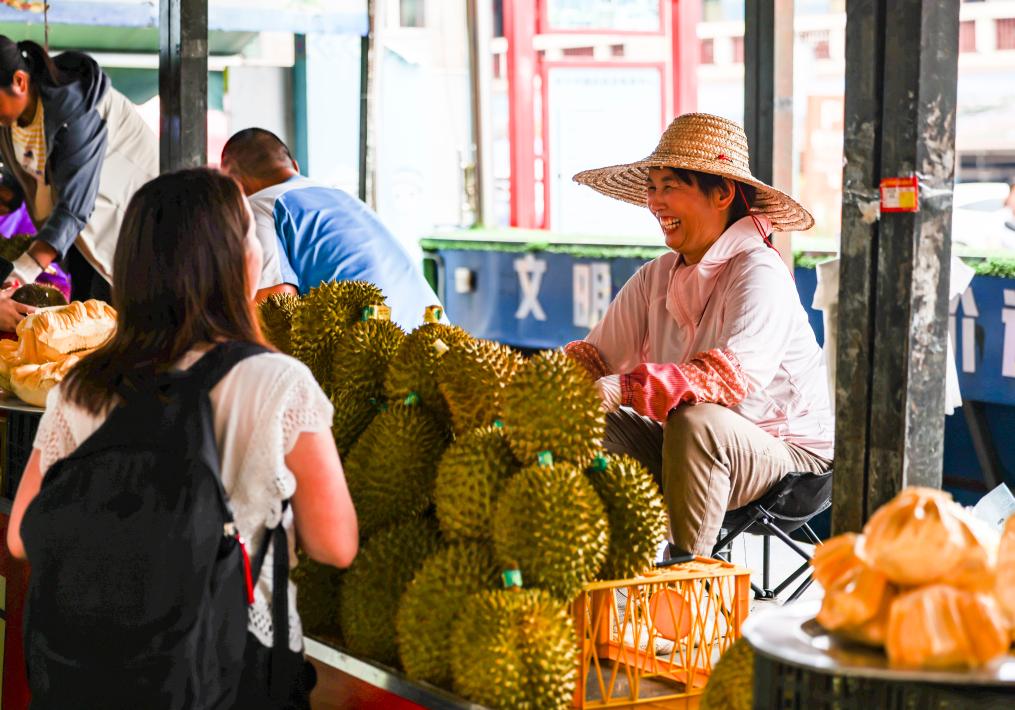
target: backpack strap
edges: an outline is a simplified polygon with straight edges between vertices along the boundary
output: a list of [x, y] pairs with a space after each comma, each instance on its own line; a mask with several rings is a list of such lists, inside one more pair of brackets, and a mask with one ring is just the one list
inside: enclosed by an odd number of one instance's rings
[[[269, 678], [269, 694], [276, 703], [284, 703], [290, 691], [293, 680], [294, 665], [288, 662], [289, 646], [288, 590], [289, 570], [289, 550], [286, 532], [281, 519], [276, 527], [268, 529], [257, 551], [251, 567], [252, 577], [255, 584], [263, 567], [269, 547], [274, 546], [271, 610], [273, 633]], [[289, 505], [289, 499], [283, 501], [282, 513], [284, 514]]]
[[205, 391], [210, 391], [236, 364], [249, 357], [271, 351], [267, 348], [258, 344], [240, 341], [231, 341], [218, 344], [200, 358], [186, 373], [187, 379], [197, 384]]

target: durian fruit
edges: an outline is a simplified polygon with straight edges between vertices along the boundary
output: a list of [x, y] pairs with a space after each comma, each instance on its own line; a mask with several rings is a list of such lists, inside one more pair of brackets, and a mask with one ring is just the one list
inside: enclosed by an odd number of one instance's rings
[[301, 300], [292, 294], [280, 293], [273, 294], [259, 304], [258, 311], [262, 332], [266, 339], [280, 351], [292, 355], [291, 334], [294, 316], [301, 306]]
[[15, 290], [11, 297], [16, 302], [37, 307], [66, 306], [68, 303], [65, 297], [58, 289], [41, 284], [33, 283], [24, 285]]
[[658, 487], [650, 473], [640, 463], [628, 456], [611, 456], [597, 459], [586, 474], [605, 505], [609, 521], [610, 543], [607, 559], [600, 572], [602, 579], [624, 579], [641, 574], [652, 566], [658, 543], [666, 537], [668, 530], [668, 515]]
[[453, 545], [437, 552], [425, 561], [402, 596], [396, 621], [400, 659], [407, 675], [414, 680], [423, 680], [442, 687], [451, 688], [449, 645], [452, 625], [464, 601], [474, 593], [496, 588], [499, 577], [499, 568], [495, 563], [492, 550], [488, 544], [469, 542]]
[[512, 454], [501, 427], [490, 426], [474, 430], [455, 440], [445, 451], [438, 465], [434, 494], [437, 514], [443, 534], [450, 540], [492, 540], [491, 520], [494, 503], [503, 485], [520, 467]]
[[521, 471], [507, 482], [495, 505], [493, 520], [493, 537], [498, 560], [503, 566], [517, 565], [526, 586], [546, 589], [563, 602], [571, 602], [582, 586], [594, 578], [606, 560], [609, 543], [609, 527], [605, 507], [589, 481], [574, 465], [562, 462], [546, 466], [532, 466]]
[[712, 671], [701, 699], [700, 710], [753, 710], [754, 651], [745, 638], [741, 638], [725, 651]]
[[290, 573], [290, 577], [297, 589], [297, 607], [304, 632], [309, 635], [336, 641], [342, 639], [339, 624], [339, 604], [341, 583], [344, 571], [312, 560], [302, 551], [297, 552], [298, 564]]
[[999, 549], [998, 564], [995, 586], [995, 594], [1002, 609], [1005, 613], [1012, 633], [1013, 641], [1015, 641], [1015, 516], [1011, 516], [1007, 521], [1003, 530]]
[[411, 395], [418, 399], [420, 404], [446, 422], [450, 415], [447, 404], [439, 389], [438, 376], [442, 360], [452, 348], [470, 340], [471, 336], [460, 328], [440, 323], [426, 323], [413, 330], [404, 340], [389, 364], [385, 385], [385, 392], [390, 401], [402, 401]]
[[495, 342], [484, 340], [468, 340], [449, 350], [442, 360], [438, 384], [450, 410], [453, 429], [457, 436], [473, 429], [491, 424], [499, 417], [502, 391], [522, 361], [520, 354], [508, 347]]
[[594, 385], [585, 374], [581, 366], [558, 350], [541, 352], [529, 358], [518, 369], [502, 395], [502, 420], [515, 455], [524, 464], [535, 463], [541, 451], [550, 451], [555, 461], [567, 461], [583, 466], [590, 462], [600, 447], [605, 427], [602, 403]]
[[26, 252], [33, 239], [32, 235], [26, 234], [16, 234], [7, 239], [0, 235], [0, 257], [12, 262]]
[[382, 292], [375, 285], [362, 281], [340, 281], [324, 283], [309, 291], [302, 299], [302, 307], [296, 310], [292, 320], [291, 341], [292, 355], [307, 365], [323, 387], [331, 385], [334, 349], [341, 338], [341, 331], [360, 320], [364, 308], [371, 305], [379, 305], [385, 302]]
[[376, 416], [350, 450], [345, 460], [345, 474], [351, 496], [357, 512], [361, 537], [368, 537], [379, 528], [401, 519], [422, 513], [431, 504], [437, 463], [447, 442], [446, 430], [437, 423], [431, 415], [418, 406], [395, 402], [388, 405], [387, 409]]
[[398, 652], [395, 621], [401, 597], [424, 561], [438, 550], [440, 545], [437, 527], [432, 518], [416, 517], [385, 528], [377, 533], [363, 544], [355, 560], [343, 576], [340, 592], [339, 614], [342, 636], [347, 648], [354, 653], [394, 667], [398, 662]]
[[333, 392], [330, 398], [334, 411], [332, 430], [339, 453], [344, 457], [380, 411], [386, 407], [384, 400], [362, 392], [343, 390], [338, 390]]
[[389, 362], [405, 338], [405, 332], [391, 320], [367, 319], [353, 324], [344, 330], [332, 349], [333, 369], [332, 380], [337, 388], [379, 395], [383, 390], [383, 384]]
[[524, 710], [560, 710], [571, 707], [577, 676], [576, 641], [572, 621], [565, 607], [544, 592], [529, 589], [490, 591], [474, 595], [464, 602], [451, 634], [450, 653], [454, 692], [485, 707]]

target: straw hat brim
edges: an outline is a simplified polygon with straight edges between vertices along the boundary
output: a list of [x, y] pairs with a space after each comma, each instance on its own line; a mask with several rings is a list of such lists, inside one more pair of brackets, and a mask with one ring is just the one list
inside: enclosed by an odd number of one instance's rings
[[588, 186], [604, 195], [642, 207], [647, 205], [646, 183], [649, 168], [669, 167], [702, 172], [729, 178], [757, 188], [752, 207], [752, 213], [767, 216], [775, 231], [801, 231], [811, 228], [815, 222], [810, 213], [787, 194], [732, 166], [727, 170], [717, 168], [715, 160], [699, 160], [685, 156], [667, 158], [652, 157], [636, 162], [582, 171], [573, 177], [574, 182]]

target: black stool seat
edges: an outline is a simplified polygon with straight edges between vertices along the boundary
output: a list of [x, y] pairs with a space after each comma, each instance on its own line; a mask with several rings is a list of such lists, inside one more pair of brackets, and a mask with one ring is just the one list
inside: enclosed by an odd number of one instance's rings
[[[775, 599], [793, 582], [806, 573], [804, 580], [787, 601], [796, 600], [813, 582], [809, 569], [811, 556], [789, 536], [798, 531], [812, 544], [821, 544], [820, 540], [808, 524], [812, 518], [828, 509], [831, 505], [832, 475], [830, 471], [823, 474], [804, 472], [789, 473], [759, 499], [743, 507], [729, 511], [725, 515], [719, 539], [713, 549], [713, 556], [729, 559], [732, 541], [744, 533], [763, 535], [763, 582], [761, 587], [751, 583], [757, 598]], [[803, 564], [775, 588], [770, 588], [770, 540], [772, 536], [778, 537], [805, 560]]]

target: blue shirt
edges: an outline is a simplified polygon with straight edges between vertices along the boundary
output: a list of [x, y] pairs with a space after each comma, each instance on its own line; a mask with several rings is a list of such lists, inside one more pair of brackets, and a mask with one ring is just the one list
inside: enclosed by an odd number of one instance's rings
[[295, 285], [302, 295], [325, 281], [361, 280], [373, 283], [381, 289], [392, 312], [392, 320], [408, 331], [422, 323], [425, 306], [440, 304], [436, 295], [404, 248], [367, 205], [343, 191], [319, 185], [301, 176], [295, 176], [289, 180], [258, 192], [249, 198], [255, 216], [257, 234], [265, 254], [260, 289], [288, 282]]

